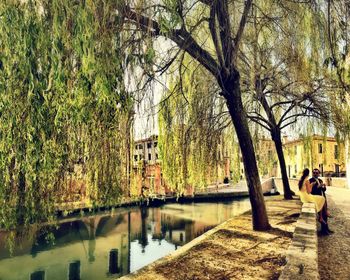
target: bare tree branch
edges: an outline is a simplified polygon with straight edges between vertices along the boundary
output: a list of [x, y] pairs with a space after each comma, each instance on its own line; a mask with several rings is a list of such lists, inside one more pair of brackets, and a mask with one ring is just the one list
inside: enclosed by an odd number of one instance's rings
[[178, 47], [187, 52], [200, 63], [209, 71], [216, 77], [220, 75], [219, 66], [213, 57], [204, 49], [196, 42], [189, 32], [187, 32], [184, 28], [176, 29], [166, 33], [162, 33], [158, 22], [146, 16], [140, 14], [131, 9], [129, 6], [125, 5], [123, 8], [122, 13], [124, 17], [137, 26], [144, 32], [154, 37], [163, 36], [170, 39], [178, 45]]
[[271, 132], [271, 127], [265, 124], [265, 123], [270, 124], [267, 121], [256, 116], [247, 115], [248, 119], [258, 124], [263, 127], [267, 130]]
[[223, 59], [222, 49], [220, 48], [219, 41], [217, 36], [216, 19], [216, 12], [215, 7], [213, 4], [210, 9], [210, 10], [209, 29], [211, 34], [212, 40], [214, 44], [218, 59], [221, 66], [222, 68], [224, 64]]
[[214, 0], [216, 1], [215, 10], [217, 17], [217, 18], [219, 25], [219, 31], [221, 42], [222, 49], [225, 53], [223, 58], [224, 62], [224, 70], [228, 72], [229, 72], [232, 66], [233, 49], [234, 47], [231, 40], [231, 30], [229, 10], [228, 5], [228, 1], [226, 0]]
[[244, 10], [242, 15], [241, 18], [238, 30], [234, 39], [234, 53], [232, 54], [234, 59], [236, 59], [239, 48], [239, 46], [243, 33], [248, 18], [248, 14], [251, 8], [252, 4], [252, 0], [246, 0]]

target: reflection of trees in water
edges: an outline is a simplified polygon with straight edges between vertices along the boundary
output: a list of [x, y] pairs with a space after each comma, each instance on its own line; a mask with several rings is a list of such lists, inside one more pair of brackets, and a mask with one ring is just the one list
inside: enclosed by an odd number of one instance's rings
[[95, 237], [96, 237], [95, 219], [93, 218], [89, 218], [89, 222], [88, 224], [89, 228], [89, 232], [88, 251], [88, 259], [90, 263], [95, 261], [95, 256], [94, 256], [96, 245], [96, 241]]
[[[171, 242], [175, 242], [173, 235], [175, 231], [179, 232], [178, 236], [177, 245], [182, 245], [200, 235], [212, 227], [202, 226], [198, 226], [196, 221], [181, 219], [167, 214], [153, 215], [150, 222], [150, 211], [162, 211], [159, 209], [152, 209], [145, 207], [139, 207], [141, 227], [133, 227], [132, 222], [127, 220], [127, 215], [131, 216], [129, 211], [128, 214], [121, 214], [114, 217], [107, 216], [97, 219], [97, 217], [91, 217], [84, 220], [79, 220], [53, 225], [39, 227], [35, 226], [27, 227], [20, 230], [14, 231], [15, 234], [11, 240], [12, 243], [10, 247], [19, 249], [24, 244], [30, 244], [30, 253], [34, 258], [39, 251], [49, 250], [55, 247], [64, 246], [70, 242], [88, 240], [87, 256], [90, 262], [95, 261], [96, 239], [97, 236], [107, 236], [115, 227], [124, 222], [128, 224], [129, 236], [134, 236], [144, 248], [149, 244], [148, 235], [149, 230], [152, 235], [152, 239], [161, 241], [165, 239]], [[13, 252], [16, 255], [21, 252]], [[150, 226], [152, 221], [153, 228]]]
[[94, 260], [94, 253], [96, 245], [96, 236], [100, 235], [104, 235], [106, 236], [120, 224], [125, 221], [125, 214], [114, 217], [107, 216], [102, 218], [96, 217], [85, 218], [81, 220], [77, 220], [70, 222], [64, 222], [59, 224], [45, 225], [33, 225], [19, 228], [15, 231], [2, 232], [1, 237], [2, 248], [0, 250], [0, 258], [8, 257], [23, 254], [29, 249], [31, 255], [35, 257], [39, 251], [43, 251], [53, 249], [54, 247], [67, 246], [65, 245], [76, 241], [80, 242], [84, 240], [88, 240], [88, 253], [90, 261]]
[[141, 251], [144, 252], [144, 248], [148, 245], [147, 226], [147, 219], [149, 214], [148, 212], [148, 208], [146, 207], [140, 207], [141, 217], [141, 238], [140, 242], [142, 246], [143, 250]]
[[[66, 264], [72, 276], [73, 275], [80, 275], [80, 266], [85, 266], [94, 263], [98, 263], [98, 257], [101, 252], [107, 257], [105, 269], [104, 273], [111, 275], [122, 275], [130, 272], [131, 265], [130, 260], [132, 254], [131, 249], [130, 242], [136, 239], [142, 248], [144, 254], [151, 242], [147, 235], [152, 236], [153, 242], [158, 242], [161, 246], [161, 241], [165, 240], [169, 243], [174, 245], [176, 249], [200, 235], [213, 227], [201, 223], [203, 222], [184, 219], [162, 212], [162, 208], [153, 208], [141, 207], [138, 209], [133, 208], [124, 213], [118, 214], [114, 216], [102, 216], [84, 217], [79, 220], [71, 221], [49, 226], [33, 226], [21, 231], [17, 231], [14, 237], [15, 246], [18, 247], [15, 255], [31, 254], [35, 258], [39, 252], [45, 251], [69, 245], [80, 241], [85, 251], [87, 263], [77, 258], [75, 262]], [[97, 237], [108, 237], [112, 233], [117, 235], [121, 235], [121, 246], [118, 244], [110, 244], [110, 248], [103, 249], [99, 247]], [[34, 277], [41, 277], [39, 272], [33, 268]], [[1, 254], [2, 248], [0, 248], [0, 261], [3, 257]], [[18, 249], [22, 244], [23, 248]]]
[[53, 249], [55, 247], [59, 247], [66, 246], [66, 244], [76, 241], [89, 240], [90, 236], [89, 228], [82, 220], [72, 221], [74, 222], [63, 223], [57, 226], [46, 226], [41, 228], [35, 235], [35, 241], [32, 246], [31, 252], [33, 256], [34, 255], [41, 251]]

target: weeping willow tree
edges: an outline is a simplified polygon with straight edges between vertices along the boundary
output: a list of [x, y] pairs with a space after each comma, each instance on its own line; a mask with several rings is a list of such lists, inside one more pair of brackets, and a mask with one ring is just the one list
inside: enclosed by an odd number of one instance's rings
[[345, 146], [345, 152], [344, 163], [346, 167], [346, 173], [348, 185], [348, 188], [350, 188], [350, 100], [349, 96], [338, 95], [333, 99], [331, 104], [332, 106], [332, 117], [335, 127], [337, 131], [337, 141], [344, 142]]
[[322, 10], [322, 23], [325, 28], [327, 57], [324, 60], [324, 65], [327, 67], [329, 83], [333, 85], [333, 90], [331, 106], [333, 122], [337, 131], [339, 138], [345, 141], [345, 157], [346, 171], [348, 183], [348, 187], [350, 187], [350, 50], [349, 46], [350, 34], [349, 22], [350, 14], [350, 5], [348, 1], [333, 1], [327, 0]]
[[115, 1], [64, 1], [59, 0], [17, 1], [7, 0], [0, 3], [0, 174], [0, 227], [10, 228], [17, 223], [26, 224], [51, 217], [55, 209], [55, 204], [62, 202], [63, 193], [71, 191], [68, 185], [69, 178], [74, 175], [78, 165], [87, 184], [87, 193], [93, 204], [104, 204], [115, 203], [128, 185], [128, 171], [125, 165], [128, 161], [133, 102], [131, 96], [124, 89], [123, 75], [124, 69], [118, 20], [120, 20], [115, 11]]
[[134, 1], [122, 0], [117, 11], [124, 17], [126, 28], [135, 29], [146, 37], [151, 38], [154, 43], [159, 38], [171, 40], [174, 52], [158, 52], [160, 60], [154, 66], [162, 73], [179, 57], [185, 53], [189, 55], [203, 67], [205, 76], [212, 78], [220, 89], [217, 93], [225, 100], [240, 146], [252, 208], [253, 226], [255, 230], [266, 230], [270, 228], [260, 182], [252, 140], [242, 102], [242, 94], [240, 86], [240, 70], [237, 64], [237, 56], [250, 13], [253, 1], [229, 1], [225, 0], [215, 1], [200, 0], [195, 2], [186, 0], [146, 1]]
[[222, 99], [218, 98], [211, 92], [216, 90], [215, 84], [205, 76], [202, 68], [185, 54], [184, 59], [178, 62], [180, 66], [178, 72], [174, 73], [169, 91], [164, 93], [163, 99], [160, 104], [159, 127], [159, 134], [160, 154], [162, 162], [162, 169], [163, 177], [167, 185], [172, 188], [179, 194], [183, 194], [187, 187], [198, 188], [202, 188], [216, 182], [224, 180], [224, 140], [224, 131], [229, 126], [225, 106]]
[[[249, 93], [246, 103], [249, 119], [268, 131], [274, 143], [279, 162], [283, 185], [285, 199], [292, 199], [293, 193], [290, 189], [282, 141], [282, 132], [294, 126], [299, 119], [309, 117], [320, 119], [326, 119], [328, 115], [327, 100], [324, 96], [321, 71], [320, 70], [322, 64], [318, 58], [319, 57], [318, 48], [321, 41], [320, 34], [310, 35], [316, 24], [312, 18], [312, 8], [309, 4], [283, 3], [272, 1], [266, 1], [253, 8], [252, 24], [248, 26], [245, 35], [246, 39], [242, 45], [240, 58], [242, 78], [244, 82], [243, 91]], [[274, 10], [274, 19], [267, 16], [270, 10]]]

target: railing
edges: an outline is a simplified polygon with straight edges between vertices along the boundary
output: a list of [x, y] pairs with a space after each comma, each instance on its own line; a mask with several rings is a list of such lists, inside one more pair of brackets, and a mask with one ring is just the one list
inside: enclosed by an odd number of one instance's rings
[[226, 184], [220, 184], [214, 185], [210, 185], [205, 188], [198, 190], [196, 190], [196, 193], [213, 193], [218, 192], [218, 191], [223, 189], [226, 188], [230, 187], [230, 184], [228, 183]]

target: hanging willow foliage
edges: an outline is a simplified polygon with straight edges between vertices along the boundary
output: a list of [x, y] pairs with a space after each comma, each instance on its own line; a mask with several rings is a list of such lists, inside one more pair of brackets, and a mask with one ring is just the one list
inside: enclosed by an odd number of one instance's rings
[[[224, 174], [223, 168], [224, 164], [224, 131], [228, 127], [229, 121], [225, 112], [226, 108], [223, 101], [211, 92], [216, 89], [212, 81], [208, 80], [203, 70], [193, 61], [189, 57], [185, 56], [180, 67], [180, 73], [174, 75], [170, 87], [170, 91], [164, 94], [159, 117], [159, 142], [160, 154], [162, 161], [162, 171], [165, 182], [180, 195], [185, 191], [186, 187], [200, 188], [206, 186], [211, 183], [223, 180]], [[181, 69], [187, 69], [183, 73]]]
[[39, 220], [47, 219], [54, 211], [54, 203], [60, 203], [69, 189], [69, 179], [76, 176], [76, 170], [80, 170], [81, 176], [87, 183], [87, 194], [93, 204], [105, 204], [116, 203], [122, 193], [127, 191], [128, 171], [125, 167], [129, 162], [130, 141], [133, 101], [124, 89], [123, 77], [124, 69], [119, 28], [119, 18], [115, 11], [115, 1], [76, 1], [60, 0], [14, 1], [9, 0], [0, 2], [0, 227], [10, 228], [17, 222], [25, 224]]

